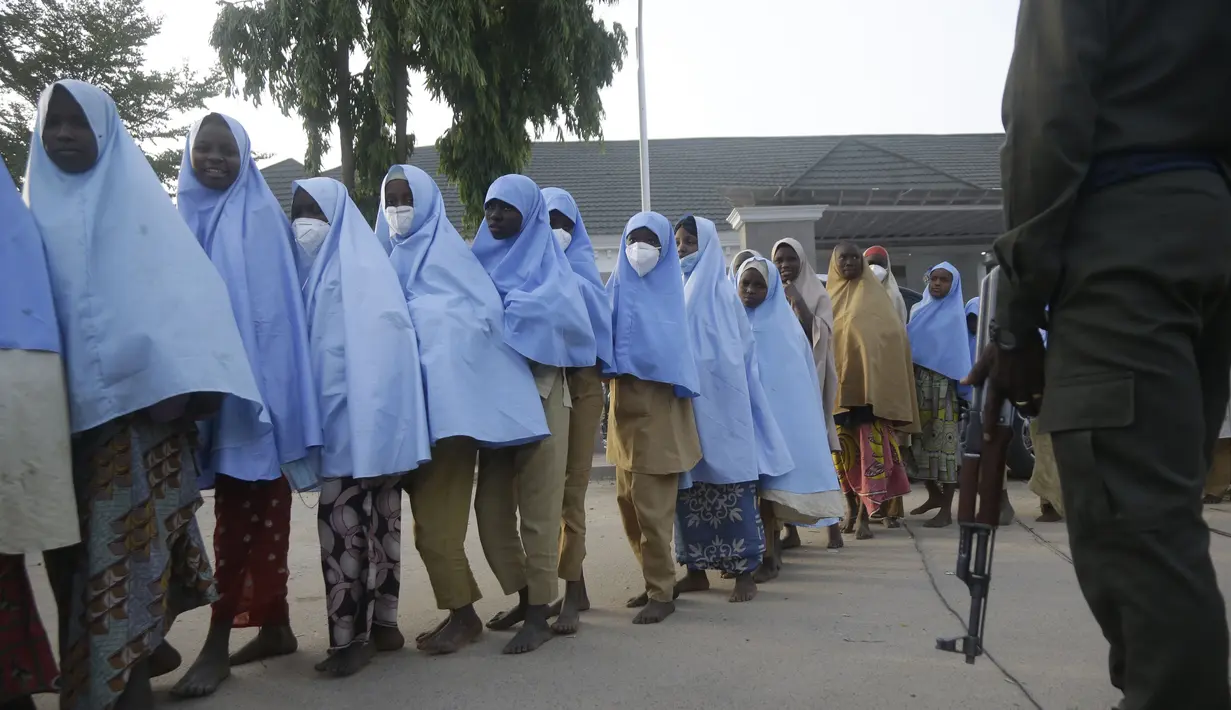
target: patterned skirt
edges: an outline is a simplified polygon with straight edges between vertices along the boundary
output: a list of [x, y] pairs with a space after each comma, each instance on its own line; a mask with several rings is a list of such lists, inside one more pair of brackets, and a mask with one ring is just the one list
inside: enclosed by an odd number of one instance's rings
[[929, 369], [915, 366], [918, 402], [922, 432], [912, 437], [911, 445], [915, 469], [911, 473], [913, 478], [947, 484], [956, 483], [959, 469], [958, 442], [958, 428], [960, 416], [957, 392], [954, 381]]
[[696, 482], [688, 489], [680, 491], [677, 498], [676, 545], [677, 562], [691, 570], [712, 570], [736, 574], [752, 572], [759, 566], [765, 551], [765, 537], [759, 510], [756, 481], [743, 483], [718, 485]]
[[163, 642], [169, 612], [177, 614], [209, 604], [215, 597], [213, 574], [194, 514], [201, 504], [194, 455], [196, 428], [192, 423], [154, 424], [142, 415], [129, 415], [82, 433], [74, 443], [74, 475], [84, 543], [71, 549], [72, 593], [68, 629], [61, 656], [62, 684], [61, 710], [110, 710], [124, 691], [132, 668]]
[[834, 460], [842, 490], [846, 493], [854, 493], [861, 497], [869, 512], [874, 512], [882, 505], [909, 493], [910, 484], [898, 445], [893, 427], [884, 420], [876, 419], [870, 422], [854, 424], [841, 424], [837, 427], [842, 451], [833, 453]]
[[289, 625], [288, 588], [288, 559], [292, 501], [291, 487], [285, 478], [257, 481], [246, 481], [219, 474], [215, 483], [215, 507], [216, 527], [214, 537], [215, 566], [219, 599], [213, 606], [213, 618], [231, 620], [234, 628]]
[[58, 674], [47, 635], [40, 618], [22, 555], [0, 555], [0, 705], [24, 696], [55, 692], [58, 688]]

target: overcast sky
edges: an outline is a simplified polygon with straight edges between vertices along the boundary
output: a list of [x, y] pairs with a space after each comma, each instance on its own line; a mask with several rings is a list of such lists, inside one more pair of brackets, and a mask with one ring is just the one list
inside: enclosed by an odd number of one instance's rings
[[[742, 136], [998, 132], [1000, 98], [1013, 40], [1017, 0], [645, 0], [645, 49], [649, 137], [654, 138]], [[152, 13], [163, 16], [163, 32], [150, 46], [146, 57], [155, 65], [187, 63], [204, 70], [217, 60], [207, 40], [218, 7], [214, 0], [145, 0]], [[622, 24], [629, 36], [629, 51], [623, 69], [602, 96], [606, 114], [604, 129], [606, 139], [636, 139], [639, 133], [635, 44], [636, 0], [623, 0], [617, 6], [599, 8], [601, 19]], [[298, 116], [284, 117], [276, 107], [223, 98], [212, 101], [208, 108], [235, 116], [249, 130], [255, 150], [301, 160], [306, 144]], [[410, 128], [420, 145], [431, 143], [450, 125], [449, 107], [431, 102], [418, 79], [412, 79]], [[327, 168], [338, 164], [336, 145], [323, 161]]]

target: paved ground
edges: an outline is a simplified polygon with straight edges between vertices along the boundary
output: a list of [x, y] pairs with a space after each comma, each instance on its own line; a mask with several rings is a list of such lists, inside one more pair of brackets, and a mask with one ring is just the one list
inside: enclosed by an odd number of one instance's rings
[[[327, 647], [313, 497], [296, 503], [291, 562], [291, 610], [301, 652], [266, 664], [240, 668], [216, 696], [189, 704], [202, 709], [357, 708], [576, 710], [595, 708], [724, 709], [907, 708], [917, 710], [1041, 708], [1103, 710], [1119, 699], [1106, 682], [1106, 645], [1081, 599], [1068, 558], [1063, 524], [1034, 524], [1038, 506], [1021, 484], [1013, 484], [1013, 501], [1026, 523], [1003, 530], [998, 540], [987, 644], [993, 658], [968, 667], [960, 657], [933, 650], [935, 637], [961, 631], [949, 605], [966, 615], [966, 589], [951, 575], [957, 529], [925, 530], [917, 518], [901, 530], [876, 529], [876, 539], [827, 552], [823, 533], [805, 532], [805, 547], [789, 555], [785, 573], [749, 604], [728, 604], [729, 582], [716, 582], [714, 591], [681, 599], [677, 614], [659, 627], [633, 627], [623, 602], [643, 586], [619, 524], [612, 482], [595, 482], [590, 489], [588, 582], [595, 609], [585, 615], [578, 636], [556, 639], [531, 656], [507, 657], [498, 653], [508, 635], [492, 633], [454, 657], [429, 658], [409, 649], [380, 657], [360, 675], [344, 680], [320, 679], [312, 668]], [[401, 624], [408, 637], [438, 620], [426, 577], [408, 534], [404, 540]], [[469, 550], [480, 585], [488, 597], [478, 604], [484, 619], [507, 605], [485, 564], [472, 524]], [[209, 611], [199, 609], [180, 618], [170, 639], [191, 660], [203, 639]], [[1225, 574], [1231, 565], [1231, 508], [1207, 511], [1211, 524], [1229, 534], [1212, 539], [1215, 562]], [[46, 619], [52, 602], [41, 569], [34, 576]], [[165, 692], [180, 674], [155, 681], [162, 707], [172, 704]], [[214, 525], [210, 499], [199, 517], [208, 536]], [[49, 698], [39, 708], [55, 707]]]

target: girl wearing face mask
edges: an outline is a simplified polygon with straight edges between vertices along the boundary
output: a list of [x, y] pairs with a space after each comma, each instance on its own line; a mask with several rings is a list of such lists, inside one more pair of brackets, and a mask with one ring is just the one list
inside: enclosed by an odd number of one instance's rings
[[[148, 708], [155, 705], [149, 679], [158, 669], [152, 656], [164, 639], [171, 617], [215, 601], [214, 579], [194, 513], [202, 503], [194, 474], [198, 421], [216, 413], [221, 400], [238, 397], [256, 418], [269, 422], [220, 274], [181, 218], [144, 155], [125, 130], [111, 98], [98, 87], [67, 79], [48, 88], [40, 100], [24, 192], [43, 239], [67, 373], [75, 482], [83, 544], [47, 553], [48, 573], [60, 610], [62, 682], [60, 707], [70, 710]], [[105, 622], [90, 623], [101, 604], [106, 606]]]
[[327, 177], [293, 182], [292, 216], [307, 316], [310, 353], [324, 428], [324, 444], [320, 474], [323, 479], [318, 515], [330, 640], [328, 656], [315, 668], [338, 677], [354, 674], [369, 662], [374, 652], [398, 650], [405, 642], [396, 624], [400, 577], [401, 477], [430, 459], [430, 445], [417, 339], [398, 277], [343, 185]]
[[433, 459], [402, 479], [414, 517], [415, 543], [428, 574], [438, 606], [449, 617], [417, 637], [417, 648], [432, 655], [454, 653], [480, 636], [483, 626], [473, 606], [482, 597], [464, 551], [478, 450], [514, 447], [543, 439], [549, 434], [544, 411], [528, 362], [503, 340], [503, 308], [498, 291], [475, 256], [447, 218], [443, 198], [433, 178], [409, 164], [391, 167], [382, 186], [382, 203], [375, 230], [379, 241], [391, 248], [390, 259], [401, 285], [415, 331], [432, 334], [419, 342]]
[[571, 634], [577, 631], [579, 612], [590, 608], [582, 568], [585, 555], [585, 501], [593, 460], [594, 442], [605, 402], [601, 371], [612, 364], [611, 306], [597, 266], [593, 248], [577, 204], [569, 193], [559, 188], [550, 187], [543, 190], [553, 232], [563, 249], [585, 303], [596, 342], [597, 363], [591, 367], [570, 368], [567, 375], [572, 407], [570, 414], [568, 454], [561, 526], [559, 577], [566, 582], [565, 595], [556, 603], [558, 616], [551, 629], [557, 634]]
[[[182, 160], [176, 207], [224, 279], [237, 325], [269, 415], [263, 422], [256, 406], [238, 397], [224, 398], [219, 415], [201, 427], [201, 486], [216, 486], [214, 548], [220, 599], [213, 606], [209, 634], [198, 659], [171, 691], [180, 698], [211, 695], [230, 674], [230, 667], [293, 652], [298, 645], [290, 624], [287, 594], [292, 488], [313, 489], [319, 482], [308, 459], [319, 457], [322, 432], [309, 356], [306, 319], [297, 277], [291, 226], [252, 159], [248, 136], [239, 122], [216, 113], [207, 116], [191, 129]], [[230, 658], [229, 639], [233, 628], [260, 627], [257, 637]]]
[[624, 229], [622, 253], [607, 286], [613, 309], [613, 363], [603, 374], [611, 379], [608, 459], [617, 469], [617, 500], [627, 537], [641, 565], [646, 591], [628, 601], [629, 608], [642, 607], [634, 619], [635, 624], [659, 623], [674, 612], [675, 564], [672, 554], [676, 505], [680, 475], [696, 466], [702, 455], [692, 403], [701, 388], [688, 332], [682, 276], [677, 251], [669, 247], [673, 231], [668, 220], [656, 212], [642, 212], [631, 218]]

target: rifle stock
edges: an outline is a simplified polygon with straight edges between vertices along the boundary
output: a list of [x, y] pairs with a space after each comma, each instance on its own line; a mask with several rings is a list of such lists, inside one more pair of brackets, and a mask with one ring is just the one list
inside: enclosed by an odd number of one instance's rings
[[[957, 516], [959, 535], [956, 576], [967, 585], [972, 599], [964, 636], [937, 639], [937, 649], [963, 654], [970, 665], [983, 651], [983, 638], [987, 599], [990, 588], [995, 536], [998, 525], [1007, 453], [1012, 434], [1012, 406], [1007, 403], [999, 410], [996, 421], [984, 422], [983, 411], [986, 392], [983, 386], [973, 388], [971, 405], [968, 411], [963, 440], [962, 461], [959, 473], [959, 495]], [[982, 281], [976, 352], [980, 356], [989, 342], [995, 305], [996, 283], [1000, 277], [999, 267], [994, 267]]]

